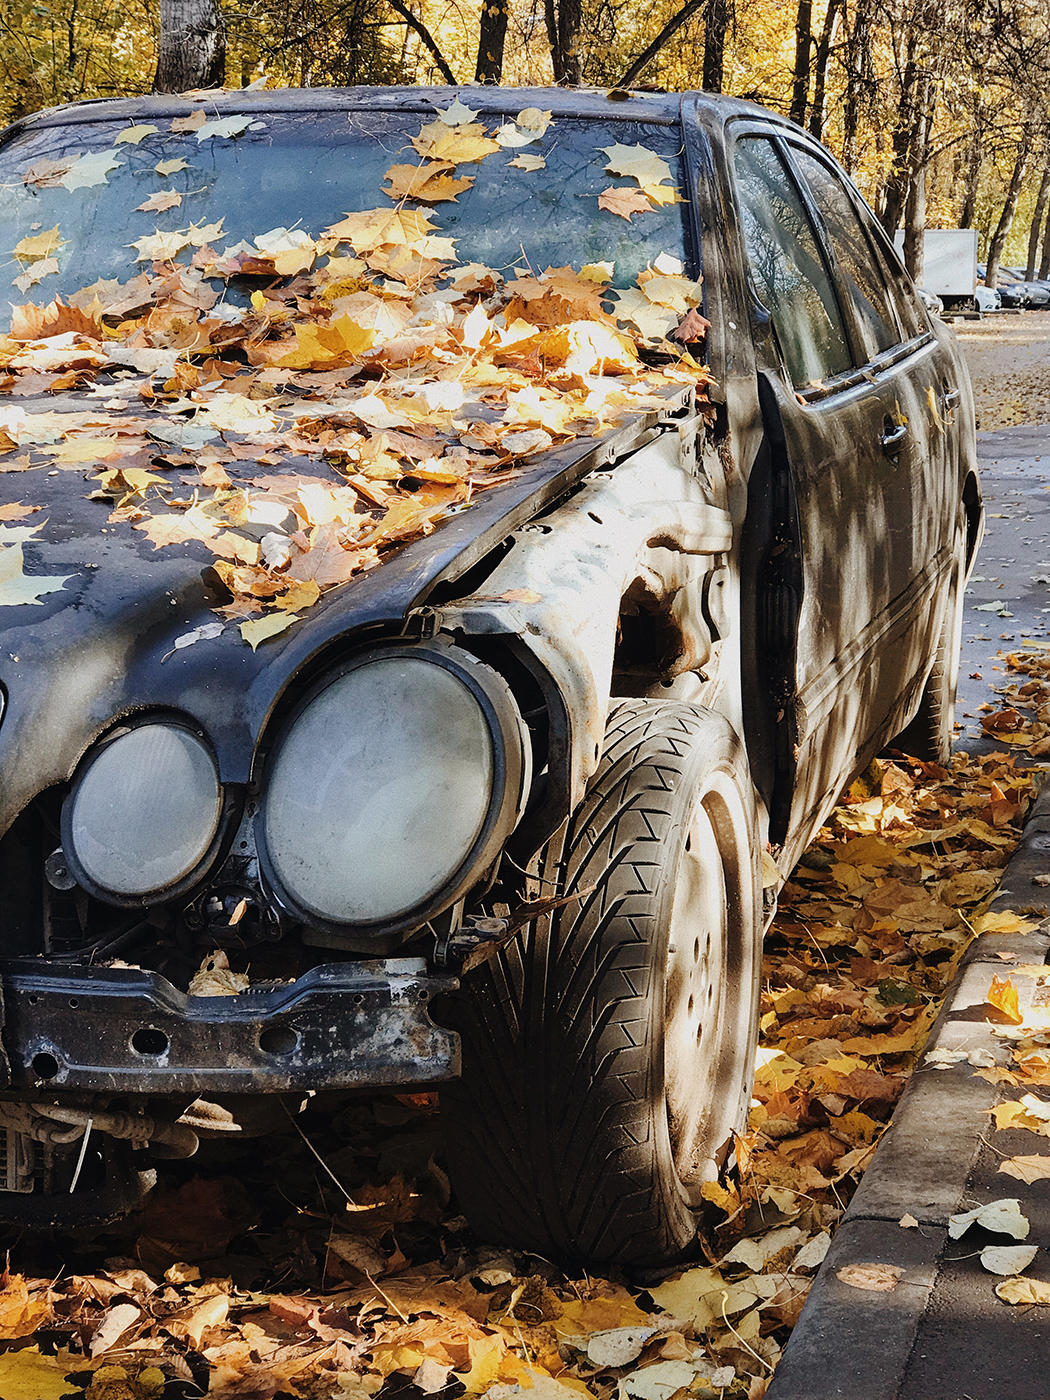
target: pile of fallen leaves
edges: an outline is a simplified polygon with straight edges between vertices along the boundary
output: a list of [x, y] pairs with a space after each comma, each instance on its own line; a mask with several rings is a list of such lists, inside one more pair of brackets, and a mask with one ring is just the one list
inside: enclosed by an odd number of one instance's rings
[[[473, 1237], [449, 1196], [436, 1095], [391, 1096], [310, 1107], [264, 1143], [210, 1142], [192, 1162], [167, 1164], [160, 1184], [133, 1220], [54, 1242], [21, 1239], [0, 1293], [0, 1392], [8, 1400], [52, 1400], [79, 1388], [92, 1400], [156, 1400], [199, 1393], [266, 1400], [277, 1394], [335, 1400], [429, 1394], [568, 1400], [570, 1394], [643, 1400], [763, 1394], [846, 1205], [889, 1119], [965, 947], [976, 932], [1025, 932], [1043, 915], [990, 915], [987, 910], [1041, 774], [1000, 752], [979, 758], [956, 755], [949, 770], [905, 758], [877, 761], [846, 796], [789, 881], [767, 943], [761, 1048], [750, 1132], [736, 1144], [737, 1171], [727, 1183], [707, 1187], [712, 1206], [698, 1266], [666, 1275], [570, 1278], [549, 1261], [487, 1245]], [[1050, 1082], [1046, 1032], [1016, 1033], [1013, 1066], [978, 1071], [1024, 1088], [1023, 1096], [997, 1110], [998, 1127], [1027, 1125], [1050, 1134], [1050, 1107], [1030, 1091]], [[1012, 1017], [1008, 978], [1000, 998], [1007, 1027]], [[1003, 1301], [1030, 1285], [1013, 1277]]]
[[[528, 108], [490, 134], [458, 100], [424, 125], [411, 143], [418, 162], [390, 166], [382, 191], [391, 204], [350, 214], [314, 236], [301, 229], [275, 228], [219, 250], [225, 221], [144, 235], [132, 245], [145, 269], [128, 281], [97, 281], [64, 301], [17, 306], [0, 345], [0, 390], [17, 397], [86, 389], [91, 405], [75, 411], [29, 411], [16, 403], [0, 410], [0, 472], [89, 470], [101, 530], [129, 524], [157, 549], [192, 541], [206, 544], [232, 600], [218, 611], [239, 621], [251, 645], [283, 630], [326, 592], [379, 563], [386, 552], [469, 506], [476, 494], [520, 475], [523, 459], [581, 435], [590, 437], [665, 404], [668, 391], [705, 388], [710, 376], [672, 336], [683, 321], [689, 339], [702, 339], [701, 288], [673, 255], [661, 254], [629, 288], [614, 289], [612, 262], [534, 269], [524, 260], [511, 275], [458, 257], [431, 217], [432, 207], [468, 191], [475, 177], [457, 173], [500, 151], [537, 142], [551, 127], [551, 114]], [[606, 169], [637, 182], [601, 192], [597, 207], [622, 218], [680, 200], [666, 162], [642, 146], [606, 148]], [[37, 163], [22, 174], [29, 187], [105, 184], [122, 151], [159, 131], [146, 123], [118, 134], [112, 152]], [[13, 250], [22, 290], [57, 272], [64, 239], [58, 226], [25, 236]], [[207, 122], [203, 109], [172, 121], [171, 131], [230, 141], [251, 125], [242, 117]], [[146, 212], [172, 208], [181, 197], [161, 189], [138, 207]], [[23, 520], [43, 504], [14, 502], [0, 510], [0, 520]], [[21, 547], [34, 531], [0, 526], [0, 544]], [[18, 569], [10, 601], [35, 601]], [[543, 157], [521, 153], [511, 162], [528, 171], [543, 168]], [[186, 161], [160, 161], [154, 169], [162, 179]]]

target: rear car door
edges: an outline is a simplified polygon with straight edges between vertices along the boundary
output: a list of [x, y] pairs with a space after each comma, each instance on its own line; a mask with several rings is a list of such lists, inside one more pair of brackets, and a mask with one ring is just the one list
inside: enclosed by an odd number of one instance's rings
[[770, 665], [779, 675], [778, 793], [771, 804], [773, 841], [802, 836], [835, 797], [850, 773], [900, 727], [899, 719], [924, 678], [957, 507], [948, 513], [944, 422], [946, 386], [938, 381], [939, 351], [922, 313], [894, 291], [891, 267], [862, 218], [860, 202], [819, 148], [748, 122], [736, 128], [733, 157], [737, 204], [754, 300], [753, 319], [763, 416], [774, 478], [786, 481], [782, 557], [768, 562], [767, 599], [758, 609]]

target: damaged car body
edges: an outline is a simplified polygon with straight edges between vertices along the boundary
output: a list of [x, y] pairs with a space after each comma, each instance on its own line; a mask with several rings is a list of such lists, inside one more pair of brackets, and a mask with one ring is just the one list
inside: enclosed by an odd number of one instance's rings
[[[733, 1135], [746, 1121], [756, 1038], [761, 942], [780, 884], [848, 781], [887, 743], [942, 763], [950, 749], [962, 593], [982, 531], [970, 387], [953, 335], [928, 315], [864, 202], [819, 145], [784, 119], [727, 98], [497, 90], [464, 93], [488, 127], [548, 107], [568, 149], [643, 142], [680, 161], [681, 202], [656, 214], [686, 272], [702, 285], [710, 384], [663, 386], [637, 412], [517, 459], [507, 477], [322, 597], [287, 629], [252, 647], [215, 617], [231, 597], [202, 542], [155, 549], [72, 471], [33, 457], [0, 481], [0, 500], [39, 507], [27, 524], [0, 525], [0, 570], [23, 560], [32, 582], [63, 580], [37, 598], [0, 603], [0, 1219], [34, 1226], [105, 1222], [139, 1203], [157, 1160], [191, 1155], [201, 1134], [252, 1131], [263, 1102], [291, 1112], [309, 1091], [441, 1088], [452, 1175], [464, 1211], [484, 1237], [561, 1258], [655, 1264], [679, 1257], [694, 1237], [706, 1183], [733, 1164]], [[325, 219], [378, 202], [333, 132], [364, 132], [392, 160], [400, 133], [458, 100], [453, 88], [229, 93], [208, 98], [208, 112], [270, 123], [238, 140], [284, 153], [271, 186], [253, 192], [255, 228], [295, 222], [291, 160], [316, 128], [306, 172], [323, 171]], [[453, 207], [461, 261], [579, 264], [601, 258], [600, 237], [564, 222], [608, 181], [599, 160], [554, 212], [515, 216], [477, 188]], [[183, 118], [184, 98], [86, 103], [27, 118], [0, 136], [0, 183], [21, 185], [27, 165], [108, 145], [122, 128]], [[85, 226], [62, 291], [133, 270], [121, 236]], [[608, 214], [619, 259], [656, 257], [644, 223]], [[54, 417], [86, 406], [83, 386], [0, 402]], [[12, 246], [31, 229], [25, 200], [0, 215]], [[242, 450], [244, 474], [303, 471], [302, 459], [261, 465]], [[90, 392], [134, 378], [116, 358]], [[650, 338], [643, 352], [658, 366], [672, 349]], [[295, 526], [247, 520], [248, 537]]]

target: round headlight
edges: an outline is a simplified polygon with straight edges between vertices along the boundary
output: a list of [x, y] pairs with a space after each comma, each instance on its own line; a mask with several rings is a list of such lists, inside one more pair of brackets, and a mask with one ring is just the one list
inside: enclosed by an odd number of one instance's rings
[[222, 810], [222, 793], [215, 761], [206, 746], [188, 729], [169, 723], [147, 723], [120, 734], [89, 758], [63, 813], [63, 845], [76, 873], [82, 873], [91, 884], [120, 898], [131, 899], [167, 891], [191, 874], [206, 856], [217, 834]]
[[290, 719], [271, 756], [262, 815], [260, 845], [272, 879], [306, 918], [342, 925], [388, 925], [408, 915], [428, 918], [436, 901], [443, 908], [478, 878], [516, 822], [524, 779], [523, 728], [510, 690], [497, 674], [454, 647], [419, 645], [366, 654], [325, 680]]

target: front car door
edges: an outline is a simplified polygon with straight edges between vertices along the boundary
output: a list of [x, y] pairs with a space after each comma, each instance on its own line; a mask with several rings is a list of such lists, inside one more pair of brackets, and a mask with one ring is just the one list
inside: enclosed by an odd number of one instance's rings
[[760, 666], [767, 668], [768, 695], [756, 695], [752, 708], [769, 711], [752, 726], [776, 730], [777, 774], [769, 800], [773, 843], [786, 843], [789, 860], [852, 773], [898, 730], [926, 675], [951, 562], [958, 503], [948, 500], [945, 386], [938, 377], [942, 359], [927, 322], [892, 286], [892, 277], [857, 197], [822, 151], [792, 132], [744, 121], [731, 127], [736, 201], [753, 299], [753, 324], [768, 461], [752, 478], [749, 510], [780, 512], [768, 558], [750, 561], [760, 575], [755, 610]]

